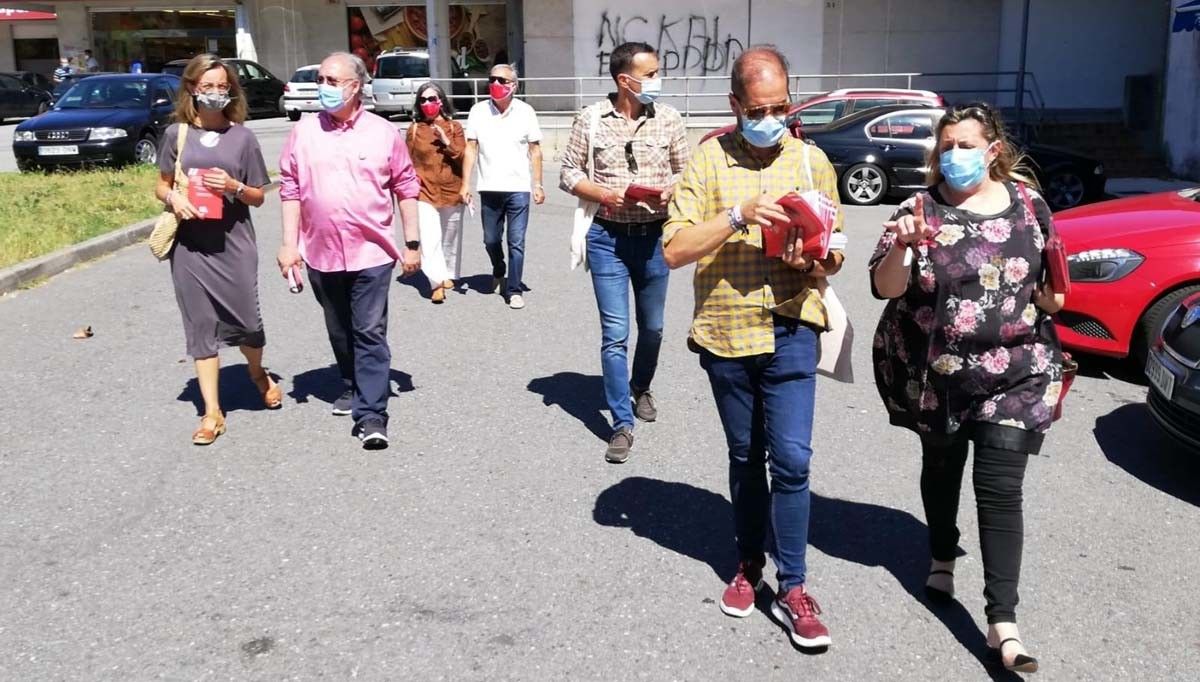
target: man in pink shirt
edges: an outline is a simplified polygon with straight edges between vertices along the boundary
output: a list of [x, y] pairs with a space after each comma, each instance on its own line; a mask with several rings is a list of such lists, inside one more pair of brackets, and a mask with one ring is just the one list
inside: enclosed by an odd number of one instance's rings
[[[295, 126], [280, 156], [283, 239], [277, 262], [285, 278], [291, 272], [299, 282], [300, 263], [305, 262], [314, 293], [324, 312], [328, 334], [345, 389], [332, 408], [335, 415], [352, 414], [355, 434], [367, 449], [386, 449], [391, 354], [387, 339], [388, 292], [397, 260], [407, 276], [420, 268], [417, 204], [419, 184], [402, 135], [388, 120], [363, 111], [361, 99], [367, 72], [362, 59], [347, 53], [334, 53], [322, 62], [317, 76], [322, 113], [305, 117]], [[399, 202], [404, 245], [396, 244], [393, 196]]]

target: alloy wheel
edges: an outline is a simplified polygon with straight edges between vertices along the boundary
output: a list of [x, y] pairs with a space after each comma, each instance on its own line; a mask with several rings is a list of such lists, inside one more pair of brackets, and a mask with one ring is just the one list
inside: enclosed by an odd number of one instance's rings
[[1059, 210], [1073, 207], [1078, 205], [1082, 202], [1085, 190], [1084, 183], [1081, 177], [1072, 171], [1063, 171], [1053, 175], [1047, 184], [1046, 193], [1048, 202], [1054, 209]]
[[851, 172], [847, 181], [847, 186], [850, 194], [857, 202], [865, 204], [874, 203], [880, 196], [883, 189], [883, 177], [878, 169], [868, 166], [863, 166]]
[[153, 140], [147, 137], [139, 140], [135, 146], [135, 157], [138, 163], [153, 165], [157, 159], [157, 150]]

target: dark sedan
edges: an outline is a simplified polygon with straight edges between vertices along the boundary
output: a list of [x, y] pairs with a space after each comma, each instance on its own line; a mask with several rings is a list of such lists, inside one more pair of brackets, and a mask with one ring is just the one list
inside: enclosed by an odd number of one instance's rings
[[2, 72], [0, 76], [0, 121], [9, 118], [24, 118], [36, 116], [48, 110], [51, 105], [51, 93], [38, 85], [34, 74], [26, 72]]
[[1171, 312], [1163, 326], [1157, 342], [1152, 346], [1147, 361], [1146, 372], [1151, 384], [1147, 399], [1151, 414], [1166, 432], [1194, 451], [1200, 452], [1200, 291], [1187, 298]]
[[72, 87], [81, 80], [92, 77], [102, 75], [119, 75], [115, 72], [77, 72], [66, 75], [52, 90], [52, 104], [56, 104], [61, 97]]
[[19, 124], [14, 133], [13, 150], [20, 170], [94, 164], [155, 163], [158, 141], [171, 118], [175, 93], [180, 85], [179, 78], [167, 75], [124, 74], [89, 77], [72, 87], [52, 110], [43, 115]]
[[[285, 83], [276, 77], [255, 61], [229, 58], [221, 60], [234, 68], [239, 78], [239, 82], [245, 94], [250, 117], [270, 117], [280, 115], [281, 110], [280, 106], [284, 93]], [[182, 59], [169, 62], [162, 69], [163, 73], [181, 76], [190, 60]]]
[[[874, 205], [890, 194], [906, 195], [925, 187], [928, 155], [935, 145], [934, 131], [945, 110], [931, 107], [917, 108], [901, 105], [879, 107], [855, 113], [824, 126], [807, 126], [802, 128], [802, 135], [816, 143], [829, 157], [837, 172], [843, 201], [857, 205]], [[1059, 210], [1102, 199], [1106, 180], [1102, 165], [1096, 161], [1069, 151], [1035, 144], [1025, 145], [1017, 141], [1018, 146], [1027, 155], [1051, 208]]]

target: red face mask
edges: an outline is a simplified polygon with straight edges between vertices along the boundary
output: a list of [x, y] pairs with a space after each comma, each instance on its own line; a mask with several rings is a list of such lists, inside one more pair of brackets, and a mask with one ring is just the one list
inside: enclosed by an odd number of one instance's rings
[[491, 83], [489, 87], [489, 93], [492, 99], [499, 101], [506, 99], [514, 91], [514, 86], [500, 83]]
[[421, 104], [421, 109], [426, 118], [430, 119], [434, 119], [440, 114], [442, 106], [440, 100], [435, 102], [426, 102]]

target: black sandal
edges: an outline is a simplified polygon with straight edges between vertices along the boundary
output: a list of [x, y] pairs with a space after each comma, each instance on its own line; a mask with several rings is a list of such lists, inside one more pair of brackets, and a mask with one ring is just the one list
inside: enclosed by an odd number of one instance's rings
[[[946, 604], [952, 602], [954, 598], [954, 593], [948, 591], [933, 587], [927, 583], [924, 588], [926, 596], [930, 601], [940, 604]], [[948, 575], [953, 578], [954, 574], [953, 571], [942, 569], [930, 571], [929, 576], [940, 575]]]
[[1039, 668], [1038, 660], [1034, 657], [1023, 654], [1018, 654], [1013, 660], [1011, 665], [1004, 663], [1002, 651], [1004, 644], [1008, 642], [1016, 642], [1023, 645], [1020, 639], [1015, 637], [1011, 637], [1002, 640], [997, 648], [988, 648], [997, 661], [1008, 671], [1029, 674], [1036, 673]]

